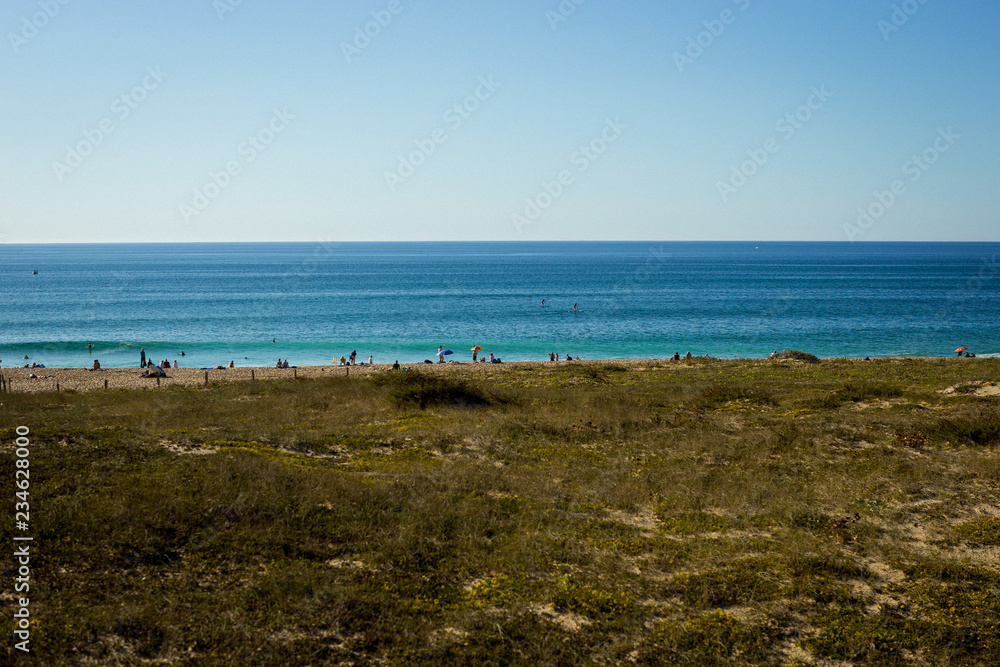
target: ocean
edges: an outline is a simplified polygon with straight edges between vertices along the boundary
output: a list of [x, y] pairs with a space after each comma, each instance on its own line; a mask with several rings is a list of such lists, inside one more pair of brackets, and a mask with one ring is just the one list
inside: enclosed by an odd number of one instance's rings
[[550, 351], [587, 358], [665, 358], [677, 352], [725, 358], [763, 358], [774, 350], [798, 349], [823, 357], [906, 356], [953, 356], [958, 345], [991, 357], [999, 353], [1000, 271], [998, 243], [637, 242], [430, 242], [426, 243], [303, 243], [0, 245], [0, 365], [7, 368], [33, 361], [52, 367], [85, 367], [98, 358], [104, 367], [138, 366], [140, 347], [151, 360], [178, 359], [182, 367], [274, 365], [279, 357], [295, 365], [319, 365], [356, 350], [360, 361], [412, 363], [434, 358], [439, 344], [455, 352], [448, 359], [468, 361], [476, 344], [506, 361], [547, 359]]

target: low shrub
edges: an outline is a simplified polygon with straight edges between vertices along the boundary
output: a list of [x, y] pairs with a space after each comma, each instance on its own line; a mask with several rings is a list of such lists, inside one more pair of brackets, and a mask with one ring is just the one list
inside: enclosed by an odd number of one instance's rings
[[812, 354], [797, 350], [788, 350], [786, 349], [776, 355], [771, 356], [772, 359], [785, 359], [801, 361], [809, 363], [819, 363], [820, 359], [816, 356]]

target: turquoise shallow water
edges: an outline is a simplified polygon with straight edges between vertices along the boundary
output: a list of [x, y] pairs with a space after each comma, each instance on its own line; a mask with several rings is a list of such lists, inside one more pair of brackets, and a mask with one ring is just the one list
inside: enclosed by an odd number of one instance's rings
[[182, 366], [273, 365], [279, 357], [295, 365], [324, 364], [355, 349], [360, 360], [415, 362], [433, 358], [439, 344], [456, 351], [451, 359], [468, 360], [474, 344], [507, 360], [547, 359], [549, 351], [589, 358], [667, 357], [675, 352], [722, 357], [763, 357], [775, 349], [800, 349], [822, 356], [950, 355], [961, 344], [980, 354], [1000, 353], [997, 337], [1000, 299], [1000, 244], [974, 243], [519, 242], [513, 243], [191, 244], [97, 245], [0, 245], [0, 358], [4, 367], [24, 364], [23, 355], [48, 366], [89, 366], [94, 357], [107, 367], [138, 365], [140, 346], [154, 359], [178, 359]]

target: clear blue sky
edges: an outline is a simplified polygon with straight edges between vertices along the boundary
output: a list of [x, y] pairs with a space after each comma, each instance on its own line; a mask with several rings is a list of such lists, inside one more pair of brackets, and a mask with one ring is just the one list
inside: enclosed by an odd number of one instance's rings
[[1000, 4], [992, 1], [714, 0], [697, 2], [574, 0], [540, 0], [468, 1], [179, 0], [172, 2], [86, 2], [82, 0], [6, 0], [0, 7], [0, 132], [0, 242], [51, 242], [639, 239], [662, 240], [998, 240], [996, 190], [1000, 165], [1000, 39]]

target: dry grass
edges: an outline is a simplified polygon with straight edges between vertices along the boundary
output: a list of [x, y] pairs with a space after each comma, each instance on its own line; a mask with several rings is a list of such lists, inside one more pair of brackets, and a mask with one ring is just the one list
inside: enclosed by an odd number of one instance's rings
[[0, 395], [0, 440], [6, 472], [12, 479], [14, 426], [32, 428], [32, 527], [40, 552], [32, 562], [33, 655], [22, 664], [609, 664], [939, 664], [984, 665], [1000, 663], [998, 548], [1000, 398], [945, 388], [995, 383], [1000, 362], [948, 360], [803, 361], [697, 361], [630, 367], [594, 364], [513, 367], [484, 376], [458, 368], [420, 368], [418, 374], [274, 381], [150, 392], [41, 393]]

